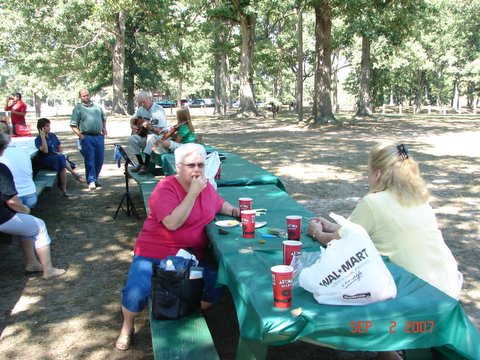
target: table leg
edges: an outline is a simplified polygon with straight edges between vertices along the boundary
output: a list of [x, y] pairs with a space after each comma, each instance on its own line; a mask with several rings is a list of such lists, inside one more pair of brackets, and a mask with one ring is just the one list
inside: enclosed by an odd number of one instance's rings
[[268, 345], [260, 343], [256, 341], [247, 340], [240, 337], [237, 349], [236, 360], [262, 360], [266, 358], [267, 353], [268, 349]]

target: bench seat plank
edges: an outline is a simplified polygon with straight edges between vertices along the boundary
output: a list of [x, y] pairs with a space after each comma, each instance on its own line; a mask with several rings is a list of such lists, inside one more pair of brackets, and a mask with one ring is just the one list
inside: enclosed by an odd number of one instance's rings
[[158, 179], [156, 183], [152, 182], [142, 183], [139, 184], [141, 193], [141, 195], [143, 198], [144, 203], [147, 215], [148, 215], [149, 211], [148, 201], [151, 194], [156, 186], [158, 182]]
[[51, 189], [55, 183], [56, 179], [57, 179], [57, 175], [56, 171], [50, 170], [39, 170], [35, 176], [34, 177], [34, 181], [44, 181], [45, 183], [45, 187], [49, 189]]
[[191, 359], [200, 360], [200, 359], [211, 360], [220, 359], [216, 349], [207, 324], [202, 313], [199, 311], [180, 319], [174, 320], [156, 320], [150, 311], [150, 321], [152, 340], [152, 346], [154, 354], [154, 358], [158, 360], [162, 359], [177, 360]]
[[46, 182], [43, 180], [35, 180], [34, 182], [36, 189], [36, 194], [38, 198], [46, 187]]

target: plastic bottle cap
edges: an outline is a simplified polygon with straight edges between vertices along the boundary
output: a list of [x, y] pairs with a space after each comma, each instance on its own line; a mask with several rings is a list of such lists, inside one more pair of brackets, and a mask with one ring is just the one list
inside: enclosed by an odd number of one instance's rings
[[168, 259], [166, 262], [165, 269], [168, 270], [175, 270], [175, 267], [172, 261], [173, 260]]

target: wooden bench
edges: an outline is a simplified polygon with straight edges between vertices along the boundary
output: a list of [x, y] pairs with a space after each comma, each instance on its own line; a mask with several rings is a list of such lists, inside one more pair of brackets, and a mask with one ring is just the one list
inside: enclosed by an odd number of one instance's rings
[[46, 187], [46, 182], [43, 180], [35, 180], [34, 183], [36, 188], [36, 192], [37, 198], [40, 196]]
[[151, 193], [159, 181], [156, 177], [149, 173], [143, 175], [139, 175], [138, 173], [132, 171], [134, 167], [128, 167], [128, 173], [130, 177], [136, 181], [139, 187], [140, 195], [143, 199], [146, 212], [148, 216], [149, 209], [148, 204], [148, 200]]
[[[176, 359], [181, 360], [185, 359], [206, 360], [215, 360], [220, 358], [216, 349], [207, 324], [201, 311], [195, 312], [185, 317], [175, 320], [160, 320], [153, 318], [150, 310], [150, 324], [152, 340], [152, 347], [155, 359], [159, 360], [168, 359]], [[149, 304], [149, 309], [151, 308], [151, 304]]]
[[54, 185], [57, 178], [57, 172], [52, 170], [39, 170], [34, 177], [34, 182], [42, 182], [42, 180], [45, 184], [44, 188], [51, 190]]
[[147, 182], [141, 183], [139, 184], [140, 188], [140, 192], [143, 199], [146, 211], [147, 216], [149, 212], [149, 210], [148, 201], [151, 194], [156, 186], [158, 182], [159, 181], [155, 182]]

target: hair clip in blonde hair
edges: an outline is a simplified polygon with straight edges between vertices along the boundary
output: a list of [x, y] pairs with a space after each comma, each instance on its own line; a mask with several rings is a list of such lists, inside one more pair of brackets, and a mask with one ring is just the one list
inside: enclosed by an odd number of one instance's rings
[[399, 156], [403, 159], [401, 160], [405, 160], [409, 158], [408, 152], [408, 148], [403, 144], [399, 144], [401, 145], [397, 145], [397, 148]]

